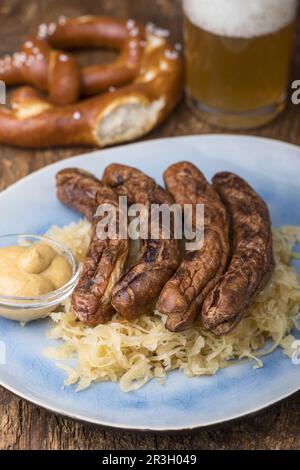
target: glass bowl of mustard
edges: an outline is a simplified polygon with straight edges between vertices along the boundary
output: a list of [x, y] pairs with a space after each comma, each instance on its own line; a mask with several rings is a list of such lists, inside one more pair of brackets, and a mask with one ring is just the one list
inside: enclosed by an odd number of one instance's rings
[[72, 251], [61, 243], [44, 236], [25, 234], [5, 234], [0, 237], [0, 316], [24, 323], [46, 317], [71, 295], [79, 279], [80, 271], [78, 263]]

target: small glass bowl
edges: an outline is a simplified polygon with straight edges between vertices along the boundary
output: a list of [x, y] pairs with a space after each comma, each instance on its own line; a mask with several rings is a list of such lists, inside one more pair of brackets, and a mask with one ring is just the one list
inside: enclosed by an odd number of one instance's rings
[[70, 265], [72, 270], [72, 277], [65, 285], [58, 289], [38, 297], [21, 297], [7, 296], [0, 294], [0, 316], [13, 320], [26, 323], [26, 322], [46, 317], [51, 312], [62, 302], [71, 295], [79, 279], [80, 271], [78, 263], [72, 251], [63, 244], [45, 236], [41, 236], [28, 234], [7, 234], [0, 236], [0, 248], [19, 245], [24, 246], [29, 246], [37, 242], [42, 242], [52, 247], [58, 254], [63, 255]]

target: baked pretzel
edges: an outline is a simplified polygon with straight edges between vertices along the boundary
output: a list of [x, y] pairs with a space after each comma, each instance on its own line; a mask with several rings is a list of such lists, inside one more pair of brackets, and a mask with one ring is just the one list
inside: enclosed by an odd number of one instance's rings
[[0, 79], [4, 81], [7, 86], [25, 84], [31, 84], [43, 91], [48, 91], [49, 95], [49, 100], [55, 104], [64, 105], [76, 102], [79, 98], [81, 87], [80, 67], [77, 62], [71, 54], [52, 49], [46, 41], [33, 37], [25, 41], [22, 47], [22, 51], [11, 56], [5, 56], [5, 58], [0, 60]]
[[[27, 87], [12, 95], [11, 100], [12, 109], [0, 107], [0, 143], [31, 148], [76, 145], [89, 145], [101, 147], [139, 138], [150, 131], [170, 113], [181, 97], [183, 80], [182, 60], [166, 38], [160, 37], [151, 32], [146, 34], [146, 41], [138, 47], [132, 47], [133, 53], [125, 53], [132, 40], [136, 44], [136, 33], [134, 28], [128, 30], [123, 20], [102, 20], [84, 17], [84, 19], [70, 20], [49, 31], [43, 35], [52, 38], [53, 44], [73, 47], [90, 44], [90, 27], [94, 25], [95, 30], [102, 25], [106, 25], [106, 43], [99, 33], [98, 40], [100, 44], [118, 46], [124, 43], [125, 30], [133, 35], [123, 50], [128, 62], [117, 62], [110, 70], [117, 80], [110, 83], [119, 84], [135, 77], [131, 83], [109, 92], [66, 106], [58, 106], [41, 96], [38, 92]], [[85, 73], [86, 92], [95, 90], [96, 85], [95, 76], [99, 76], [98, 89], [107, 87], [108, 73], [105, 80], [101, 78], [101, 74]], [[123, 66], [126, 73], [118, 75]], [[127, 71], [131, 69], [131, 78]], [[140, 57], [141, 47], [143, 51]]]
[[[145, 31], [143, 27], [132, 20], [128, 21], [116, 18], [85, 16], [68, 20], [62, 17], [55, 23], [40, 25], [37, 38], [30, 38], [23, 45], [21, 52], [6, 57], [0, 61], [0, 79], [8, 85], [33, 85], [43, 91], [48, 91], [50, 101], [56, 104], [66, 105], [76, 102], [80, 94], [87, 95], [93, 95], [106, 90], [110, 87], [118, 87], [132, 81], [138, 74], [145, 45]], [[80, 69], [74, 58], [69, 54], [55, 49], [77, 49], [86, 47], [107, 47], [120, 50], [120, 54], [116, 61], [108, 65], [94, 65], [82, 68], [80, 77]]]

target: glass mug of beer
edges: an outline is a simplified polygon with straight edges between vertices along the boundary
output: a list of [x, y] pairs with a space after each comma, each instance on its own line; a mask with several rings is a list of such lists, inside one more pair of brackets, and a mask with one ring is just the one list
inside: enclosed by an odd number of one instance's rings
[[298, 0], [183, 0], [186, 78], [186, 90], [188, 102], [210, 123], [224, 127], [237, 129], [257, 127], [270, 121], [284, 108], [287, 96], [287, 89], [294, 34], [294, 26], [297, 9]]

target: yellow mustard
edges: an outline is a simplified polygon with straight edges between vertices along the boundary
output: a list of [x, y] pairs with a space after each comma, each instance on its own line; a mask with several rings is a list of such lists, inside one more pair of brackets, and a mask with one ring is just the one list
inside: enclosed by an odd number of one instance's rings
[[43, 295], [53, 291], [65, 285], [70, 279], [72, 275], [71, 267], [65, 257], [56, 252], [52, 247], [46, 244], [37, 243], [29, 247], [15, 246], [0, 248], [0, 295], [23, 297], [34, 297]]

